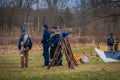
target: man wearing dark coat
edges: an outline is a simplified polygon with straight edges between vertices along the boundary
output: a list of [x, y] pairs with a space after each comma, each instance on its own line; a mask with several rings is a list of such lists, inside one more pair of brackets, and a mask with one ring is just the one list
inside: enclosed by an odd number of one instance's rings
[[[54, 58], [55, 52], [59, 42], [60, 42], [60, 32], [57, 31], [58, 27], [57, 26], [53, 26], [51, 30], [52, 34], [51, 32], [50, 40], [48, 41], [50, 48], [50, 59], [52, 60]], [[58, 63], [58, 57], [57, 60], [56, 60], [54, 65], [57, 65]]]
[[26, 30], [22, 29], [24, 30], [21, 30], [21, 35], [18, 42], [18, 49], [20, 50], [21, 60], [21, 68], [28, 67], [28, 62], [29, 50], [31, 50], [32, 46], [32, 42], [30, 36], [24, 33], [26, 33]]
[[107, 39], [108, 51], [113, 51], [114, 41], [113, 37], [113, 33], [111, 32], [110, 31], [109, 36]]
[[41, 42], [43, 45], [43, 52], [44, 62], [44, 66], [48, 66], [49, 64], [49, 46], [48, 41], [50, 37], [50, 31], [48, 29], [48, 25], [47, 24], [43, 24], [43, 32], [44, 30]]

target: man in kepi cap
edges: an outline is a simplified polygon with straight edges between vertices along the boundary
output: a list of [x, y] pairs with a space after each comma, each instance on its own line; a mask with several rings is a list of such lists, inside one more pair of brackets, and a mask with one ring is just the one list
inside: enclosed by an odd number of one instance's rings
[[42, 40], [39, 42], [43, 44], [43, 52], [44, 62], [44, 66], [48, 66], [49, 64], [49, 46], [48, 41], [50, 37], [50, 31], [48, 29], [48, 25], [46, 24], [44, 24], [42, 25], [44, 33], [43, 31], [43, 33]]
[[28, 62], [29, 50], [31, 50], [32, 46], [32, 42], [30, 37], [24, 33], [26, 33], [26, 30], [22, 29], [24, 30], [21, 30], [21, 35], [18, 42], [18, 49], [20, 50], [21, 60], [21, 68], [28, 67]]
[[111, 32], [110, 31], [109, 36], [107, 39], [108, 51], [113, 51], [114, 40], [113, 37], [113, 32]]
[[[58, 27], [57, 26], [53, 26], [51, 30], [52, 34], [51, 33], [50, 40], [48, 42], [50, 46], [50, 59], [52, 60], [54, 57], [56, 49], [58, 45], [58, 43], [60, 40], [60, 32], [57, 31]], [[54, 66], [58, 65], [58, 57], [57, 60], [56, 60], [54, 65], [56, 65]]]

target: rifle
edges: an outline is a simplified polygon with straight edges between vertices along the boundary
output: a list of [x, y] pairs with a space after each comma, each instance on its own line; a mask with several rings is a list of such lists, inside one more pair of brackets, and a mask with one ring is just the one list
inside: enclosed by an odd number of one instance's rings
[[[65, 55], [68, 65], [68, 68], [72, 68], [73, 70], [74, 66], [77, 66], [78, 64], [73, 55], [72, 51], [68, 38], [67, 39], [68, 34], [64, 33], [66, 34], [62, 36], [61, 40], [62, 42], [62, 46], [60, 44], [60, 42], [58, 43], [55, 53], [54, 57], [52, 61], [48, 67], [47, 69], [50, 69], [51, 66], [54, 66], [55, 62], [57, 59], [59, 55], [61, 50], [62, 50], [62, 47], [63, 45], [63, 51]], [[59, 63], [61, 59], [57, 62]]]

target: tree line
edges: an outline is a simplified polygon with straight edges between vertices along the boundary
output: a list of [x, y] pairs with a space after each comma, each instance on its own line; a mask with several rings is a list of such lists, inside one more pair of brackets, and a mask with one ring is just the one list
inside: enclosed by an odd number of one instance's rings
[[[97, 43], [104, 42], [105, 40], [106, 35], [110, 32], [114, 32], [116, 36], [119, 36], [120, 22], [120, 0], [0, 0], [0, 44], [6, 43], [7, 41], [7, 44], [12, 43], [14, 43], [19, 35], [20, 29], [24, 28], [25, 29], [26, 29], [31, 36], [35, 39], [36, 39], [40, 38], [41, 30], [41, 26], [43, 23], [47, 23], [50, 27], [54, 25], [59, 25], [62, 30], [66, 31], [71, 28], [72, 29], [71, 34], [79, 36], [86, 36], [93, 40]], [[81, 39], [83, 37], [78, 37], [78, 42], [80, 42], [85, 43], [82, 41], [86, 41]]]

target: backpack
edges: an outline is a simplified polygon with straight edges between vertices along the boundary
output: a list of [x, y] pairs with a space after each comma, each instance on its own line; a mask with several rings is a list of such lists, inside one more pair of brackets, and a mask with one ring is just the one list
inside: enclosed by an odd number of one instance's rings
[[29, 41], [29, 36], [28, 35], [24, 35], [24, 38], [23, 43], [24, 41], [24, 45], [25, 49], [27, 46], [28, 48], [30, 44]]

